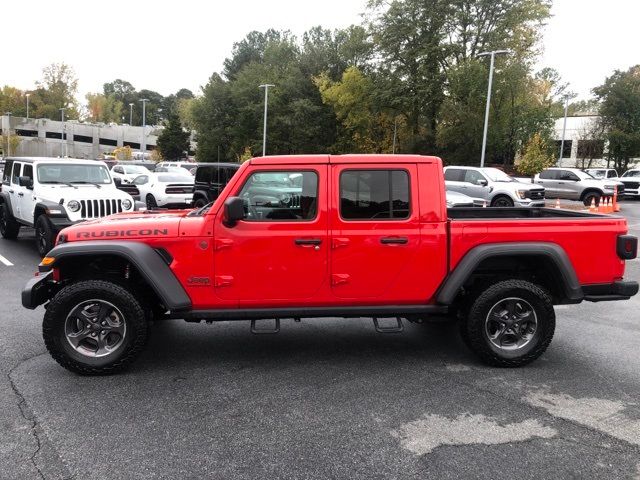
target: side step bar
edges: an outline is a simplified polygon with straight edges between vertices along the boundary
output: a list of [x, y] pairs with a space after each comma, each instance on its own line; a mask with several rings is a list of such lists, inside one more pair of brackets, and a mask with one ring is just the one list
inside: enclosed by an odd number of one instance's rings
[[403, 325], [401, 317], [395, 317], [397, 323], [395, 326], [389, 327], [380, 326], [379, 321], [377, 317], [373, 317], [373, 321], [375, 328], [378, 333], [399, 333], [403, 332]]

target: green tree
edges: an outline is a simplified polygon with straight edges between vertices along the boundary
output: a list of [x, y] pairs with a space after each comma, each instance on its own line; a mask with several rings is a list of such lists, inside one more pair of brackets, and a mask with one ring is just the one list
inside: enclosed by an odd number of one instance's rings
[[78, 104], [76, 98], [78, 87], [78, 80], [72, 67], [64, 63], [54, 63], [43, 68], [43, 76], [41, 80], [36, 83], [37, 88], [35, 92], [34, 105], [34, 116], [52, 119], [59, 119], [61, 116], [60, 108], [66, 108], [65, 114], [65, 118], [70, 119], [76, 119], [79, 117]]
[[516, 168], [519, 174], [533, 177], [534, 176], [543, 170], [552, 166], [555, 161], [554, 155], [550, 152], [549, 147], [540, 133], [535, 133], [531, 138], [527, 144], [520, 162]]
[[157, 145], [164, 159], [170, 160], [182, 158], [189, 149], [189, 140], [190, 134], [183, 128], [177, 113], [169, 114], [168, 119], [164, 128], [158, 137], [157, 141]]
[[608, 143], [606, 157], [608, 161], [613, 161], [615, 168], [621, 171], [626, 170], [631, 159], [640, 156], [640, 65], [636, 65], [625, 71], [616, 70], [611, 76], [606, 79], [603, 85], [596, 87], [593, 91], [600, 102], [600, 113], [605, 131], [605, 137]]
[[94, 122], [100, 122], [109, 123], [113, 122], [117, 123], [121, 123], [123, 119], [125, 109], [121, 101], [117, 100], [114, 95], [110, 95], [106, 96], [98, 93], [88, 93], [85, 97], [87, 101], [87, 120]]

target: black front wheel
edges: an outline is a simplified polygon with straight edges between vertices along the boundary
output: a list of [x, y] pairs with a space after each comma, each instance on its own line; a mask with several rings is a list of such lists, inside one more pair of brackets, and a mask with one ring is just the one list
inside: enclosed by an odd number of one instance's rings
[[542, 355], [552, 340], [555, 329], [555, 315], [552, 300], [548, 292], [540, 286], [527, 281], [514, 279], [499, 282], [478, 293], [471, 298], [470, 307], [467, 314], [463, 316], [460, 326], [463, 340], [486, 364], [502, 367], [516, 367], [528, 364]]
[[148, 210], [153, 210], [157, 209], [158, 205], [156, 200], [154, 196], [152, 194], [148, 194], [146, 197], [146, 205]]
[[147, 337], [147, 319], [142, 305], [129, 290], [118, 284], [101, 280], [86, 280], [74, 283], [65, 287], [56, 294], [48, 305], [43, 322], [43, 337], [48, 351], [55, 360], [65, 368], [76, 373], [87, 375], [99, 375], [115, 373], [127, 367], [144, 347]]
[[599, 193], [595, 192], [590, 192], [585, 195], [583, 199], [583, 204], [588, 207], [589, 207], [593, 204], [598, 207], [601, 199], [601, 195]]
[[41, 257], [43, 257], [54, 247], [55, 243], [56, 233], [49, 219], [44, 215], [40, 215], [37, 219], [35, 225], [37, 250]]
[[10, 216], [9, 209], [6, 203], [0, 204], [0, 233], [2, 236], [4, 238], [12, 240], [17, 238], [20, 229], [20, 225], [15, 219]]
[[514, 206], [514, 203], [512, 199], [506, 196], [497, 196], [493, 201], [491, 205], [493, 207], [509, 208]]

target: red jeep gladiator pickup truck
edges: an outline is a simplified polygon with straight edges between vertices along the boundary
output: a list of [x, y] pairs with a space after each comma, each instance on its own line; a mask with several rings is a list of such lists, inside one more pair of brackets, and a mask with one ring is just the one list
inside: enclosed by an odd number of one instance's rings
[[[594, 301], [627, 299], [638, 292], [638, 282], [624, 281], [625, 260], [636, 258], [637, 238], [628, 235], [625, 218], [546, 208], [475, 208], [447, 210], [441, 159], [416, 155], [264, 156], [245, 162], [214, 202], [196, 210], [123, 213], [66, 228], [58, 235], [57, 244], [41, 262], [38, 275], [27, 284], [22, 294], [23, 306], [32, 309], [46, 302], [42, 333], [49, 352], [64, 368], [87, 375], [115, 372], [129, 364], [144, 346], [150, 319], [176, 318], [190, 321], [251, 320], [254, 333], [278, 331], [281, 318], [342, 317], [373, 317], [378, 331], [400, 331], [403, 319], [419, 322], [434, 315], [458, 317], [463, 340], [483, 361], [495, 366], [521, 366], [539, 357], [551, 342], [555, 326], [554, 305]], [[384, 327], [375, 320], [385, 317], [397, 318], [397, 328]], [[274, 329], [255, 328], [258, 319], [274, 319]]]

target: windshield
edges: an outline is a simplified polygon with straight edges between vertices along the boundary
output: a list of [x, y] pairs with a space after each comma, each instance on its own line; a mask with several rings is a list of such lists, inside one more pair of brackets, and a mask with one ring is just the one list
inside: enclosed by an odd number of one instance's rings
[[163, 174], [157, 176], [158, 181], [164, 183], [171, 182], [190, 183], [194, 183], [193, 177], [186, 175]]
[[84, 183], [107, 184], [111, 184], [111, 179], [107, 168], [103, 165], [98, 164], [94, 165], [82, 164], [40, 164], [37, 168], [37, 176], [39, 183], [44, 184], [69, 183]]
[[631, 170], [626, 172], [621, 176], [626, 177], [640, 177], [640, 170]]
[[585, 171], [587, 173], [593, 177], [596, 178], [600, 179], [605, 178], [606, 174], [606, 170], [590, 169]]
[[123, 167], [126, 174], [143, 174], [148, 173], [148, 171], [145, 167], [133, 165], [134, 166], [125, 166]]
[[515, 181], [514, 179], [502, 171], [498, 169], [494, 168], [484, 168], [482, 170], [484, 174], [490, 178], [490, 180], [497, 182], [511, 182]]
[[598, 178], [586, 172], [580, 171], [582, 170], [570, 170], [571, 172], [575, 174], [582, 180], [589, 179], [591, 179]]

